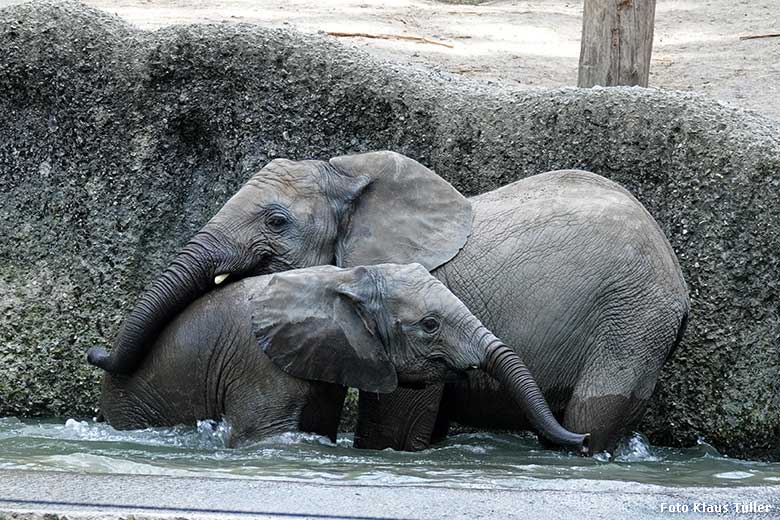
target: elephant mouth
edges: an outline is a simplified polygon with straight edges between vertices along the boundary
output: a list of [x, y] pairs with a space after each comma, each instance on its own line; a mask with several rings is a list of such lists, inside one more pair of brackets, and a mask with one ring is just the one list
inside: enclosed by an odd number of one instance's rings
[[248, 268], [238, 269], [228, 267], [216, 270], [213, 276], [212, 285], [207, 289], [207, 293], [211, 291], [220, 289], [246, 278], [271, 274], [273, 271], [270, 258], [264, 256]]
[[444, 378], [444, 383], [457, 383], [468, 379], [468, 370], [457, 370], [451, 369], [446, 372]]
[[460, 376], [457, 371], [451, 370], [443, 359], [428, 359], [423, 364], [412, 367], [407, 367], [397, 371], [398, 385], [404, 388], [415, 389], [421, 389], [435, 383], [445, 382], [453, 378], [457, 380]]

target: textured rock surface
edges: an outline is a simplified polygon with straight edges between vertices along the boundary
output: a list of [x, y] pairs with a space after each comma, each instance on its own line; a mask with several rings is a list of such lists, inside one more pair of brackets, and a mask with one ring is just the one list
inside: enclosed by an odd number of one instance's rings
[[656, 444], [691, 444], [699, 436], [732, 454], [780, 457], [780, 259], [780, 125], [695, 95], [639, 89], [524, 91], [478, 86], [431, 73], [381, 64], [355, 51], [316, 37], [239, 25], [173, 27], [151, 33], [135, 30], [120, 20], [73, 3], [35, 3], [0, 9], [0, 402], [0, 415], [90, 415], [96, 400], [98, 373], [81, 361], [88, 346], [108, 343], [136, 296], [173, 253], [239, 187], [253, 169], [275, 157], [316, 158], [376, 149], [393, 149], [420, 160], [468, 194], [476, 194], [529, 175], [557, 168], [584, 168], [609, 177], [631, 189], [658, 220], [677, 251], [691, 290], [693, 313], [686, 338], [667, 365], [643, 429]]

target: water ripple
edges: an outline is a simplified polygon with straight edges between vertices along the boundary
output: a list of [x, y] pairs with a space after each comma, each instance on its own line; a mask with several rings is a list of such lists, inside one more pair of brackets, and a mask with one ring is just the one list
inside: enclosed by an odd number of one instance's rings
[[780, 485], [780, 464], [745, 461], [723, 457], [703, 440], [690, 449], [652, 447], [642, 435], [635, 434], [625, 440], [613, 454], [603, 453], [590, 458], [579, 457], [573, 453], [543, 449], [532, 435], [473, 433], [454, 435], [440, 445], [417, 453], [353, 449], [351, 435], [341, 435], [335, 444], [325, 437], [306, 433], [284, 433], [238, 449], [226, 448], [231, 427], [223, 422], [201, 421], [194, 427], [155, 428], [120, 432], [103, 423], [72, 419], [64, 421], [23, 421], [13, 418], [0, 418], [0, 469], [147, 474], [332, 482], [345, 481], [400, 486], [420, 484], [458, 488], [516, 488], [540, 481], [583, 479], [594, 481], [618, 480], [667, 485], [693, 486]]

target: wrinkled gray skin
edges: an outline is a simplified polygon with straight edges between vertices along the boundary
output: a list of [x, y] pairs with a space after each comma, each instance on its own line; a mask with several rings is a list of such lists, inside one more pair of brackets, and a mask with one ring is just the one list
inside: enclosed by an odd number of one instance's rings
[[132, 375], [105, 375], [101, 408], [107, 422], [121, 429], [192, 423], [199, 419], [225, 419], [230, 427], [229, 445], [237, 446], [274, 433], [301, 429], [335, 437], [346, 385], [376, 394], [394, 392], [400, 384], [426, 385], [443, 381], [446, 374], [481, 367], [504, 383], [525, 412], [552, 443], [570, 445], [587, 454], [587, 436], [565, 431], [554, 419], [532, 377], [515, 352], [501, 343], [445, 286], [420, 265], [385, 264], [347, 269], [324, 266], [244, 279], [207, 295], [183, 311], [159, 336], [152, 349]]
[[[460, 255], [434, 272], [488, 326], [508, 342], [526, 361], [556, 415], [566, 428], [592, 432], [592, 451], [613, 450], [620, 438], [639, 423], [651, 396], [663, 364], [683, 335], [689, 312], [687, 288], [673, 250], [654, 219], [635, 198], [617, 184], [594, 174], [580, 171], [558, 171], [534, 176], [471, 199], [475, 216], [473, 234]], [[528, 421], [511, 407], [508, 393], [483, 373], [473, 373], [465, 382], [447, 385], [441, 407], [443, 418], [478, 426], [519, 430], [528, 429]]]
[[[274, 161], [251, 179], [190, 242], [143, 295], [121, 329], [110, 356], [100, 348], [90, 350], [88, 361], [113, 373], [133, 373], [162, 327], [198, 296], [215, 287], [215, 274], [230, 273], [227, 282], [248, 275], [328, 263], [346, 267], [386, 262], [421, 263], [446, 285], [479, 319], [521, 355], [536, 378], [556, 417], [571, 431], [590, 431], [593, 450], [609, 449], [640, 420], [666, 357], [683, 333], [688, 313], [687, 291], [673, 251], [654, 220], [635, 198], [615, 183], [583, 171], [556, 171], [534, 176], [467, 200], [437, 175], [409, 158], [390, 152], [378, 152], [319, 161]], [[446, 433], [449, 420], [479, 427], [529, 429], [529, 424], [507, 391], [485, 375], [470, 375], [466, 381], [415, 391], [405, 389], [380, 397], [362, 391], [355, 445], [374, 448], [421, 449]]]

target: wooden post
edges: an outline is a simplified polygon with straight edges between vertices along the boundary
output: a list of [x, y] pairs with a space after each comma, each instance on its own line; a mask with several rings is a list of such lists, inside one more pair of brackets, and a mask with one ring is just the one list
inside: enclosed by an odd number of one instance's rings
[[632, 85], [647, 87], [652, 48], [655, 8], [655, 0], [585, 0], [584, 7], [582, 36], [578, 80], [578, 87]]

